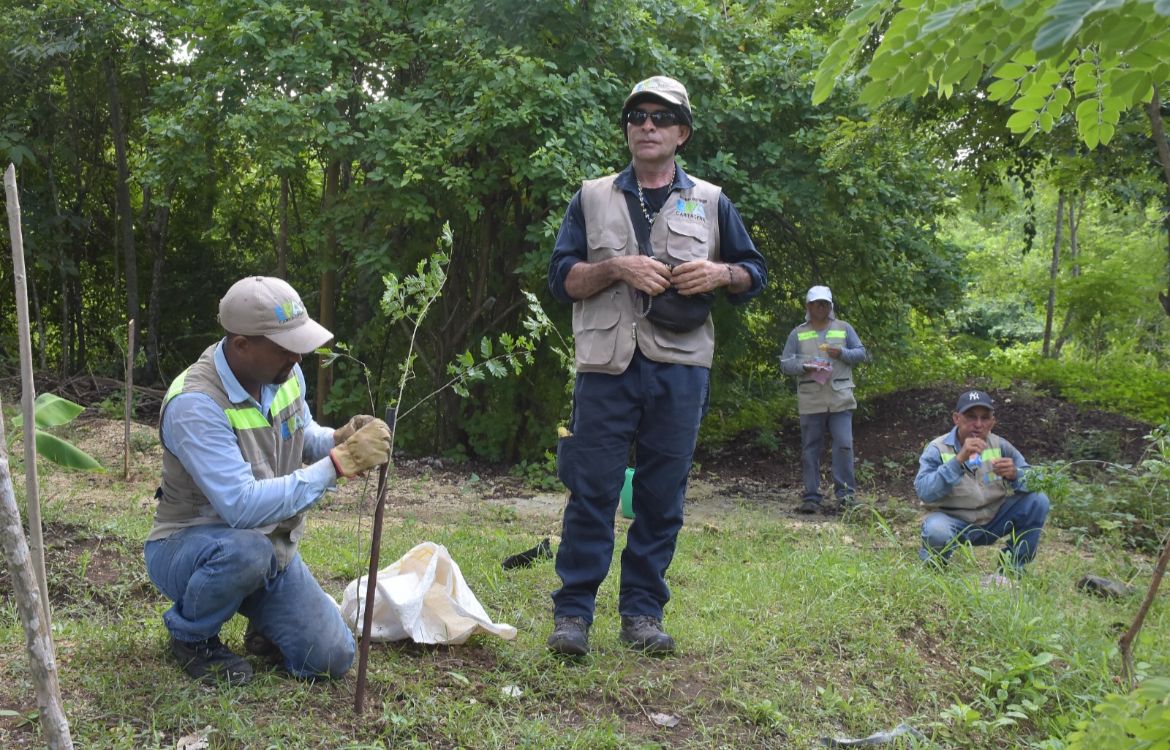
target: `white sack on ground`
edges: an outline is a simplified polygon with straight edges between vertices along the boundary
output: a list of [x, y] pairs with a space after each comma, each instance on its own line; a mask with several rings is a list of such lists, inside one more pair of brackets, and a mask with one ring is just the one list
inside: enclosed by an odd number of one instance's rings
[[[462, 644], [478, 632], [494, 634], [508, 640], [515, 638], [517, 630], [511, 625], [493, 623], [467, 584], [459, 568], [445, 547], [431, 542], [422, 542], [397, 561], [378, 572], [370, 639], [374, 642], [393, 641], [409, 638], [418, 643], [435, 644]], [[360, 637], [368, 576], [363, 576], [349, 583], [342, 597], [341, 612], [352, 631]]]

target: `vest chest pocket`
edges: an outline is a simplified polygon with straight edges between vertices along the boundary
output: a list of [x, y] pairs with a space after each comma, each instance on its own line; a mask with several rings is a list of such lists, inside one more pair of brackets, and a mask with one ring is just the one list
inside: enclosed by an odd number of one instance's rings
[[624, 250], [627, 246], [636, 247], [636, 244], [628, 234], [615, 229], [606, 224], [596, 231], [592, 231], [587, 226], [587, 260], [592, 264], [625, 254]]
[[669, 257], [679, 262], [708, 259], [710, 250], [708, 246], [709, 228], [705, 221], [698, 220], [690, 215], [683, 215], [672, 213], [666, 217], [667, 234], [666, 252]]

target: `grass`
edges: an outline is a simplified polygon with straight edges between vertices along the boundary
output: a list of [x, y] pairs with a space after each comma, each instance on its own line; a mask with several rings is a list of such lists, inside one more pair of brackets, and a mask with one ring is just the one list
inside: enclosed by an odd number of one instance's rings
[[[483, 497], [479, 480], [454, 487], [412, 478], [398, 483], [388, 513], [381, 555], [385, 565], [424, 539], [446, 545], [488, 613], [520, 630], [515, 641], [479, 636], [460, 648], [377, 643], [372, 649], [365, 715], [353, 714], [356, 667], [343, 681], [307, 684], [258, 667], [258, 678], [244, 689], [213, 689], [191, 682], [168, 658], [161, 614], [168, 605], [144, 576], [140, 542], [149, 528], [154, 465], [144, 456], [141, 472], [124, 483], [119, 476], [68, 475], [41, 469], [60, 680], [75, 744], [87, 748], [173, 748], [181, 737], [204, 731], [209, 748], [811, 748], [826, 736], [860, 737], [907, 722], [929, 738], [916, 744], [905, 738], [889, 747], [1029, 748], [1068, 733], [1115, 684], [1119, 627], [1130, 622], [1139, 600], [1096, 600], [1073, 588], [1085, 573], [1132, 579], [1144, 589], [1151, 561], [1103, 541], [1050, 529], [1030, 574], [1017, 590], [982, 590], [978, 578], [995, 567], [992, 547], [959, 554], [945, 574], [930, 572], [916, 561], [916, 526], [899, 511], [909, 500], [894, 497], [844, 519], [797, 523], [774, 507], [729, 502], [691, 508], [671, 571], [667, 624], [681, 646], [677, 656], [652, 660], [629, 651], [617, 641], [617, 560], [600, 592], [591, 656], [575, 662], [553, 657], [543, 648], [552, 617], [549, 595], [558, 583], [550, 561], [505, 573], [499, 561], [557, 530], [557, 517]], [[368, 511], [358, 524], [360, 486], [351, 486], [312, 515], [302, 554], [328, 590], [336, 594], [365, 567], [360, 550], [369, 535]], [[38, 726], [26, 720], [36, 707], [16, 608], [6, 594], [0, 607], [0, 710], [0, 747], [43, 747]], [[1170, 616], [1162, 596], [1152, 610], [1135, 653], [1150, 675], [1170, 675]], [[240, 648], [244, 623], [236, 617], [224, 631], [225, 641]], [[673, 729], [654, 723], [656, 713], [679, 718]]]

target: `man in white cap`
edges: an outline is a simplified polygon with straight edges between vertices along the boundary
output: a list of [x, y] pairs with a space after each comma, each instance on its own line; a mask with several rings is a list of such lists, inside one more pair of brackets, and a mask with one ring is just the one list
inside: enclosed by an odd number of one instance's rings
[[162, 403], [160, 422], [163, 462], [155, 521], [144, 548], [147, 570], [156, 587], [174, 603], [162, 617], [170, 635], [170, 650], [189, 675], [209, 683], [245, 684], [252, 678], [251, 664], [220, 642], [220, 628], [238, 612], [249, 619], [245, 650], [281, 665], [292, 674], [302, 678], [341, 677], [352, 664], [355, 642], [333, 599], [324, 592], [302, 560], [296, 547], [304, 531], [304, 515], [341, 476], [353, 476], [388, 461], [391, 436], [385, 422], [363, 414], [336, 430], [315, 424], [306, 400], [301, 358], [326, 344], [333, 335], [309, 317], [297, 292], [282, 279], [256, 276], [237, 281], [219, 303], [219, 321], [227, 334], [173, 381]]
[[984, 585], [1010, 585], [1036, 553], [1041, 532], [1050, 508], [1050, 500], [1044, 493], [1028, 491], [1025, 481], [1029, 466], [1019, 451], [1006, 440], [992, 432], [995, 425], [994, 403], [988, 393], [973, 389], [959, 394], [952, 416], [954, 429], [929, 443], [920, 458], [920, 466], [914, 485], [919, 499], [930, 511], [923, 521], [921, 560], [943, 567], [959, 544], [987, 545], [1006, 539], [997, 574], [985, 576]]
[[800, 513], [814, 513], [822, 509], [823, 496], [820, 491], [820, 465], [826, 432], [832, 438], [832, 474], [835, 496], [843, 509], [855, 504], [855, 485], [852, 422], [852, 413], [856, 407], [852, 369], [867, 358], [866, 350], [852, 326], [836, 317], [830, 287], [817, 285], [807, 291], [805, 321], [790, 332], [780, 359], [781, 369], [785, 374], [797, 376], [797, 394], [802, 443], [801, 462], [804, 488], [801, 502], [796, 509]]
[[621, 173], [584, 182], [568, 207], [549, 263], [549, 287], [556, 298], [572, 305], [577, 374], [569, 433], [558, 444], [558, 475], [570, 491], [556, 563], [562, 587], [554, 593], [554, 629], [547, 642], [551, 651], [569, 655], [587, 654], [597, 592], [610, 567], [615, 542], [614, 523], [631, 443], [637, 452], [632, 487], [633, 520], [622, 557], [619, 603], [621, 641], [634, 649], [657, 654], [674, 651], [674, 639], [662, 629], [663, 609], [670, 596], [665, 577], [683, 521], [684, 495], [700, 422], [707, 408], [709, 375], [714, 349], [714, 330], [709, 311], [713, 290], [723, 287], [734, 305], [758, 295], [766, 281], [766, 265], [732, 204], [717, 186], [685, 174], [674, 156], [692, 138], [693, 120], [687, 89], [677, 80], [657, 75], [635, 85], [622, 106], [620, 123], [633, 160]]

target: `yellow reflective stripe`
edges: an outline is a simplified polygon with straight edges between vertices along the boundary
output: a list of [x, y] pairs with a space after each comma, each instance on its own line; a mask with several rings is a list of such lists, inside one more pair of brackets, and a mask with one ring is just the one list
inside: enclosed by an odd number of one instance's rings
[[829, 339], [838, 339], [836, 338], [845, 339], [846, 337], [846, 332], [843, 330], [830, 330], [826, 332], [826, 338]]
[[[981, 455], [981, 459], [988, 460], [996, 459], [1002, 457], [1002, 451], [998, 449], [989, 448], [984, 450]], [[940, 451], [940, 456], [943, 462], [946, 462], [956, 457], [956, 454], [952, 453], [945, 453]]]
[[177, 376], [170, 386], [164, 398], [164, 402], [168, 401], [181, 392], [183, 388], [185, 380], [189, 370], [189, 367]]
[[802, 341], [818, 337], [818, 333], [815, 331], [807, 331], [798, 333], [798, 340]]
[[262, 414], [254, 407], [247, 407], [238, 409], [225, 409], [225, 413], [232, 428], [237, 430], [248, 429], [266, 428], [270, 426], [268, 422]]
[[279, 413], [286, 407], [295, 401], [300, 395], [299, 381], [294, 375], [282, 385], [276, 394], [270, 408], [270, 413], [274, 416]]

